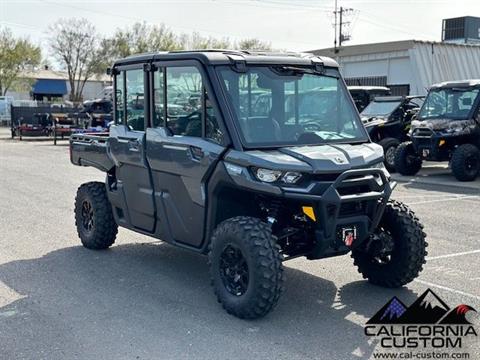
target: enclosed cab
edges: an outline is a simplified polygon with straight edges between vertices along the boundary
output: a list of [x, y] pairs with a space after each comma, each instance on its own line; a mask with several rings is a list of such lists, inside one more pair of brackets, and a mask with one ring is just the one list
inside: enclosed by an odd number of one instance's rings
[[387, 96], [385, 97], [375, 97], [371, 103], [361, 112], [360, 116], [369, 134], [371, 139], [381, 145], [384, 149], [385, 165], [390, 172], [395, 172], [394, 158], [396, 149], [401, 142], [408, 140], [408, 134], [412, 120], [415, 116], [423, 102], [424, 96]]
[[202, 51], [196, 52], [169, 52], [134, 56], [117, 61], [112, 68], [114, 88], [114, 126], [104, 135], [78, 134], [71, 137], [71, 161], [77, 165], [96, 167], [106, 173], [106, 183], [90, 182], [79, 187], [75, 205], [75, 217], [78, 234], [84, 246], [93, 249], [106, 249], [114, 243], [118, 225], [177, 246], [208, 255], [212, 282], [218, 300], [228, 312], [242, 318], [257, 318], [265, 315], [276, 305], [284, 286], [283, 261], [302, 256], [312, 260], [351, 253], [361, 273], [373, 283], [389, 287], [401, 286], [413, 280], [421, 270], [426, 253], [425, 235], [418, 220], [406, 206], [389, 199], [395, 185], [383, 164], [382, 148], [370, 140], [338, 69], [338, 64], [331, 59], [304, 54], [281, 54], [232, 51]]
[[461, 181], [472, 181], [478, 176], [480, 169], [480, 120], [479, 116], [480, 100], [480, 80], [466, 80], [440, 83], [432, 86], [423, 105], [412, 125], [409, 133], [411, 141], [403, 143], [396, 152], [395, 163], [399, 172], [405, 175], [413, 175], [420, 170], [423, 160], [440, 161], [448, 161], [455, 177]]
[[356, 107], [359, 112], [362, 112], [365, 107], [376, 97], [381, 96], [387, 96], [391, 95], [391, 91], [388, 87], [378, 86], [348, 86], [348, 89], [354, 101]]

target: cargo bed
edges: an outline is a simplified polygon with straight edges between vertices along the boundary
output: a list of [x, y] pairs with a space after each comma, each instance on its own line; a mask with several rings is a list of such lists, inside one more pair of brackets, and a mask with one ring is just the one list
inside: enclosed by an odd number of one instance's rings
[[74, 134], [70, 136], [70, 155], [71, 161], [74, 165], [83, 166], [89, 166], [94, 167], [102, 171], [108, 172], [114, 167], [114, 163], [108, 155], [107, 150], [109, 135], [108, 133], [96, 133], [94, 134]]

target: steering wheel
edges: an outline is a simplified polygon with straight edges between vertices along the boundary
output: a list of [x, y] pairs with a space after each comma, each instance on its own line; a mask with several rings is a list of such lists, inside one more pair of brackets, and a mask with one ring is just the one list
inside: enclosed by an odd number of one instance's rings
[[318, 123], [314, 122], [308, 122], [304, 124], [302, 124], [302, 128], [306, 131], [308, 132], [312, 132], [321, 131], [322, 129], [320, 125]]

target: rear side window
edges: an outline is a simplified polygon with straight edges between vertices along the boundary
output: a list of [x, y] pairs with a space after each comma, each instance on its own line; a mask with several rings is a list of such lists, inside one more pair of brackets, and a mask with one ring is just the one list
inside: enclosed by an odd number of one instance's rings
[[116, 75], [115, 81], [116, 85], [116, 91], [115, 95], [116, 103], [116, 115], [115, 113], [117, 123], [123, 123], [124, 121], [124, 72], [120, 72], [120, 73]]
[[127, 126], [132, 130], [141, 131], [145, 130], [145, 113], [144, 82], [144, 73], [143, 69], [134, 69], [126, 71], [126, 116]]

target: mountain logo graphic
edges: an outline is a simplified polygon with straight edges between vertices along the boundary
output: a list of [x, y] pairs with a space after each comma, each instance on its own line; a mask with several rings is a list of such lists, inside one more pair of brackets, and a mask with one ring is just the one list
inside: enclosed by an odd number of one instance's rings
[[427, 289], [415, 302], [408, 307], [395, 296], [391, 299], [375, 314], [367, 322], [367, 324], [460, 324], [471, 324], [467, 319], [465, 315], [470, 311], [477, 312], [473, 307], [463, 304], [452, 309], [437, 295], [431, 289]]

